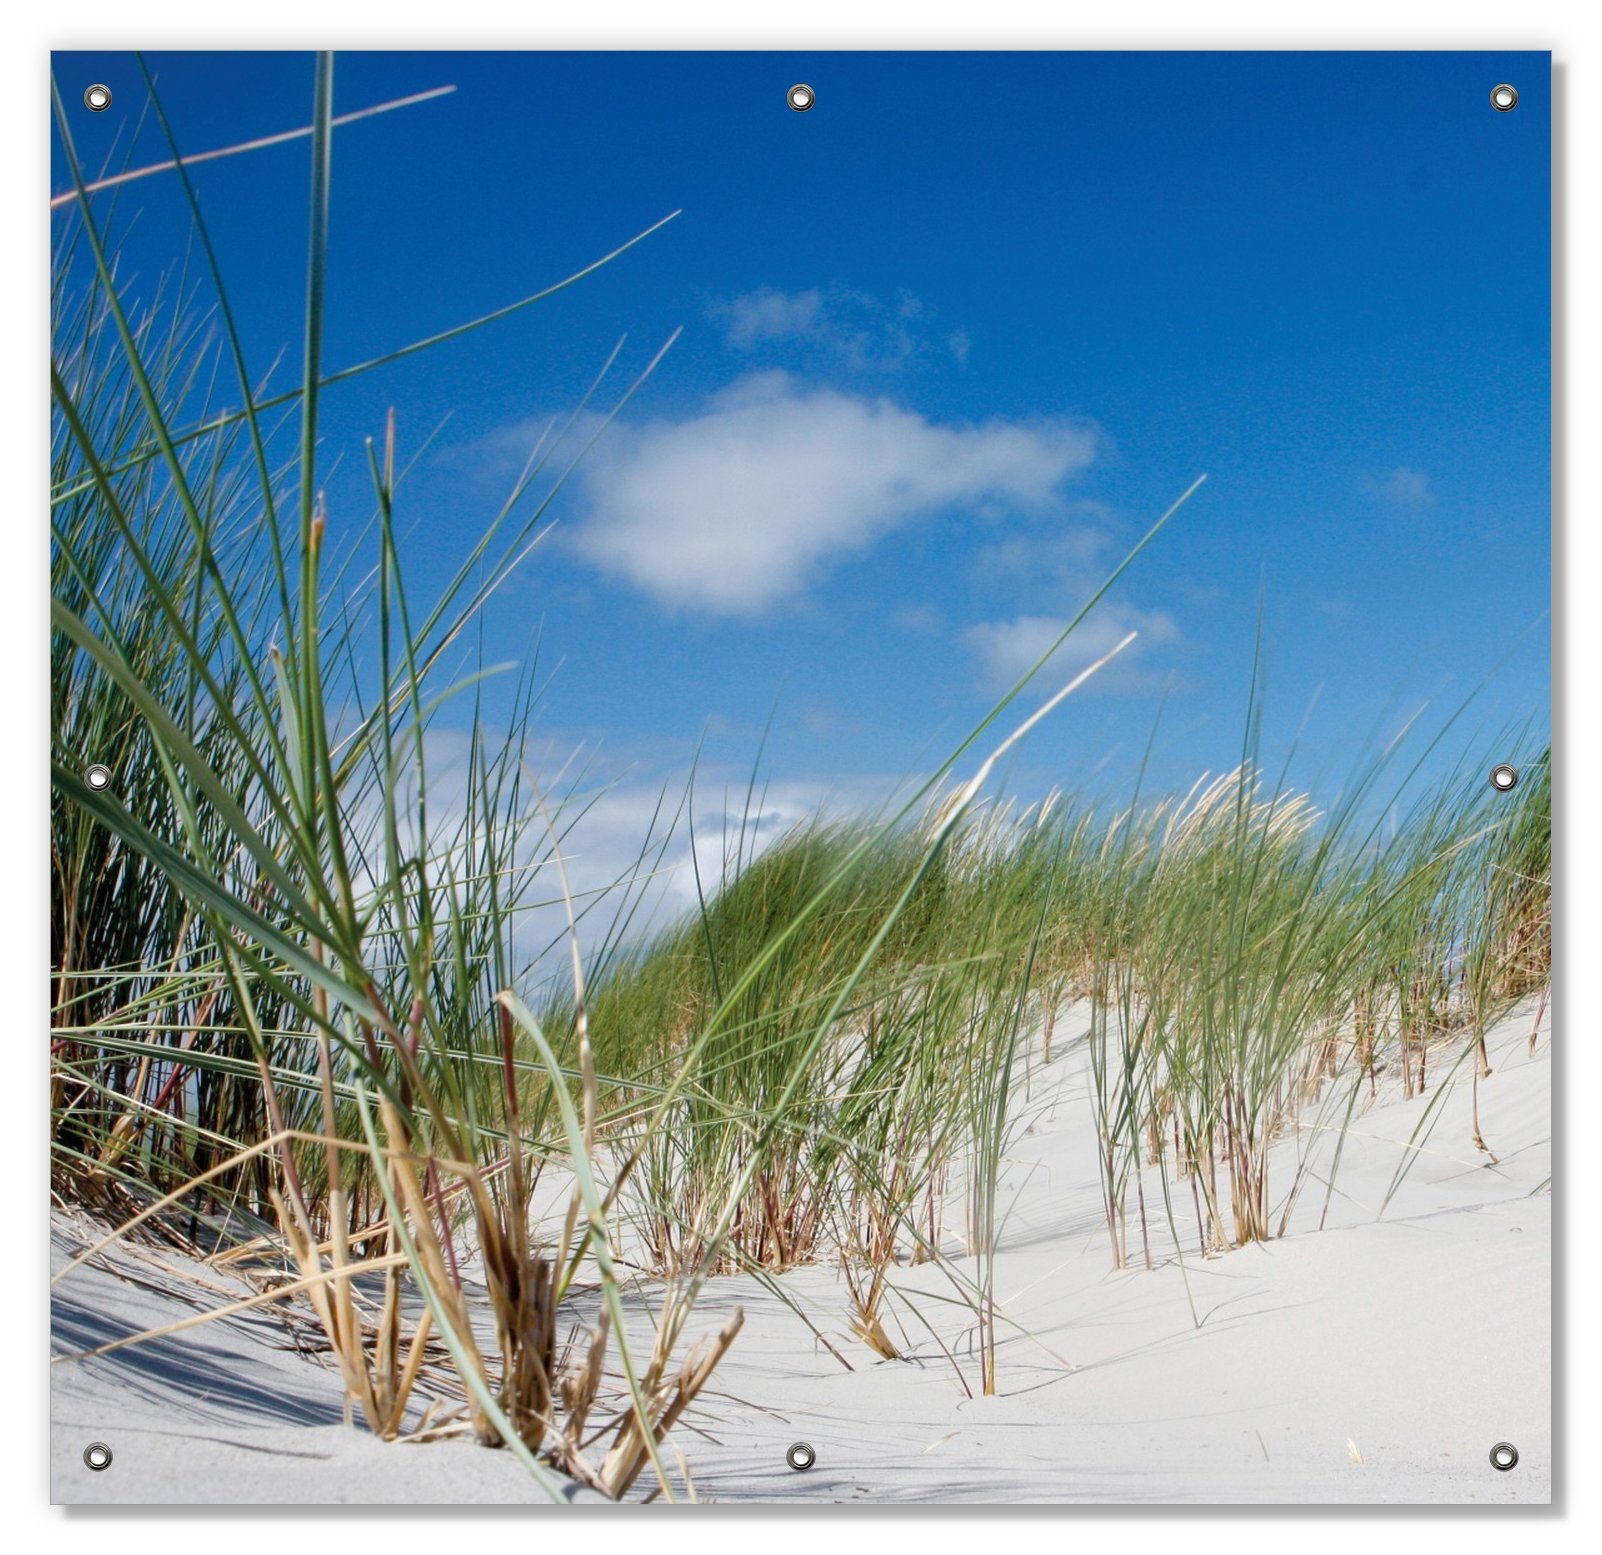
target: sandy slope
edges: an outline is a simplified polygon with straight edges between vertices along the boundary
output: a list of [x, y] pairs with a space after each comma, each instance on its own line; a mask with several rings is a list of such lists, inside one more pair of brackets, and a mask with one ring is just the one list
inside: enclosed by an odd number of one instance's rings
[[[1156, 1270], [1110, 1271], [1081, 1050], [1062, 1040], [1063, 1057], [1030, 1075], [1006, 1176], [998, 1293], [1013, 1324], [1000, 1351], [1000, 1397], [968, 1398], [957, 1373], [978, 1390], [970, 1317], [936, 1267], [900, 1270], [896, 1307], [909, 1359], [881, 1362], [851, 1339], [835, 1271], [815, 1268], [786, 1276], [782, 1287], [853, 1365], [846, 1371], [778, 1295], [743, 1277], [713, 1282], [694, 1329], [711, 1330], [733, 1304], [745, 1307], [747, 1325], [692, 1422], [677, 1434], [702, 1498], [886, 1503], [937, 1500], [1180, 1502], [1547, 1502], [1550, 1486], [1550, 1065], [1545, 1021], [1535, 1055], [1526, 1051], [1534, 1010], [1527, 1006], [1496, 1028], [1479, 1110], [1495, 1166], [1470, 1144], [1468, 1066], [1448, 1086], [1419, 1149], [1407, 1151], [1427, 1104], [1380, 1093], [1353, 1124], [1326, 1216], [1324, 1179], [1333, 1138], [1315, 1115], [1275, 1147], [1275, 1190], [1288, 1190], [1299, 1158], [1310, 1164], [1286, 1239], [1201, 1261], [1188, 1198], [1175, 1201], [1183, 1267], [1164, 1226], [1155, 1235]], [[543, 1501], [511, 1455], [453, 1442], [387, 1446], [343, 1425], [335, 1375], [300, 1354], [279, 1320], [264, 1314], [208, 1326], [91, 1361], [52, 1367], [52, 1486], [56, 1501]], [[145, 1266], [138, 1286], [86, 1267], [56, 1289], [53, 1350], [62, 1354], [183, 1315], [198, 1298], [181, 1282]], [[92, 1474], [80, 1457], [91, 1439], [113, 1447], [113, 1467]], [[785, 1467], [784, 1448], [804, 1439], [818, 1458], [804, 1474]], [[1487, 1453], [1505, 1439], [1521, 1453], [1514, 1471], [1494, 1471]], [[1409, 1153], [1413, 1164], [1379, 1220], [1378, 1209]]]

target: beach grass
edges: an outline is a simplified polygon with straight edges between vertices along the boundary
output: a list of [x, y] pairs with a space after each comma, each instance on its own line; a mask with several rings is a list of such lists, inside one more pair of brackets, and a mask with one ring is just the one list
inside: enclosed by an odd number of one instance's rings
[[[488, 718], [473, 628], [540, 534], [568, 467], [544, 441], [443, 584], [420, 598], [403, 567], [404, 457], [393, 414], [365, 446], [372, 505], [357, 518], [328, 511], [319, 472], [319, 398], [339, 381], [492, 321], [500, 312], [341, 372], [324, 364], [334, 62], [320, 57], [314, 86], [303, 357], [296, 389], [263, 397], [248, 370], [199, 205], [151, 84], [152, 117], [190, 207], [190, 259], [140, 302], [118, 272], [119, 183], [91, 194], [63, 112], [57, 122], [77, 196], [60, 208], [53, 298], [51, 1103], [53, 1188], [117, 1226], [139, 1225], [311, 1304], [355, 1418], [386, 1439], [414, 1430], [420, 1379], [450, 1373], [462, 1431], [515, 1452], [554, 1497], [566, 1475], [610, 1495], [694, 1493], [664, 1444], [739, 1334], [739, 1313], [690, 1344], [697, 1301], [713, 1276], [838, 1264], [857, 1341], [882, 1360], [904, 1353], [888, 1316], [901, 1266], [938, 1265], [978, 1333], [968, 1392], [998, 1390], [1000, 1171], [1034, 1081], [1065, 1056], [1057, 1020], [1081, 1000], [1112, 1263], [1154, 1265], [1164, 1244], [1205, 1257], [1284, 1234], [1311, 1172], [1272, 1179], [1269, 1148], [1312, 1111], [1336, 1142], [1383, 1072], [1420, 1094], [1464, 1061], [1482, 1078], [1487, 1025], [1551, 977], [1550, 755], [1542, 741], [1507, 730], [1428, 779], [1402, 742], [1363, 759], [1327, 805], [1263, 770], [1260, 695], [1250, 693], [1240, 765], [1179, 795], [1105, 806], [1068, 792], [1014, 807], [994, 792], [998, 760], [1103, 665], [1099, 660], [1025, 717], [1020, 711], [1062, 638], [905, 799], [875, 817], [812, 818], [758, 848], [754, 786], [693, 912], [646, 933], [634, 915], [666, 840], [646, 836], [583, 940], [562, 846], [577, 816], [533, 772], [537, 678], [519, 667], [509, 717]], [[540, 904], [563, 913], [559, 979], [526, 950], [519, 925]], [[430, 735], [447, 721], [466, 736], [466, 777], [443, 800]], [[1086, 602], [1065, 638], [1174, 515], [1175, 503]], [[1511, 794], [1485, 783], [1486, 747], [1522, 773]], [[616, 416], [644, 375], [594, 417]]]

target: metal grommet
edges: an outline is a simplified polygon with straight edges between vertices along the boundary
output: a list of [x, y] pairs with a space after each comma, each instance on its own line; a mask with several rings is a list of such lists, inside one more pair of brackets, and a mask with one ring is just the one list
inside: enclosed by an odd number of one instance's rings
[[1506, 1472], [1512, 1470], [1519, 1461], [1519, 1455], [1516, 1448], [1509, 1442], [1499, 1442], [1492, 1447], [1489, 1456], [1492, 1466], [1499, 1471]]
[[1518, 91], [1509, 83], [1500, 83], [1493, 88], [1490, 97], [1492, 105], [1498, 112], [1509, 112], [1518, 104]]
[[788, 1448], [785, 1455], [788, 1466], [794, 1471], [804, 1471], [810, 1469], [816, 1461], [816, 1454], [811, 1445], [804, 1442], [796, 1442]]
[[92, 790], [103, 791], [111, 785], [112, 775], [110, 768], [102, 764], [93, 764], [85, 770], [84, 777], [87, 784]]
[[97, 1472], [103, 1471], [111, 1465], [113, 1455], [111, 1450], [106, 1444], [99, 1442], [92, 1442], [84, 1449], [83, 1460], [88, 1468]]
[[1497, 791], [1503, 793], [1510, 792], [1518, 782], [1518, 772], [1511, 764], [1503, 763], [1493, 767], [1490, 776], [1491, 786]]
[[814, 106], [816, 98], [814, 90], [806, 83], [797, 83], [790, 88], [786, 95], [787, 104], [796, 112], [806, 112]]
[[87, 87], [83, 95], [84, 104], [93, 112], [103, 112], [111, 106], [112, 94], [109, 87], [101, 83], [95, 83]]

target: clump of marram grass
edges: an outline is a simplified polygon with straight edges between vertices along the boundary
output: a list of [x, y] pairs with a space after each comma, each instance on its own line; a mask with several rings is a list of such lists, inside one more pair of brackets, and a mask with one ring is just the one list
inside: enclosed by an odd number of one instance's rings
[[1318, 814], [1304, 794], [1266, 787], [1253, 766], [1194, 789], [1186, 801], [1123, 819], [1117, 871], [1110, 879], [1091, 1037], [1093, 1093], [1099, 1119], [1108, 1227], [1115, 1264], [1128, 1262], [1131, 1192], [1147, 1265], [1152, 1260], [1145, 1166], [1156, 1166], [1164, 1218], [1178, 1243], [1171, 1179], [1187, 1181], [1202, 1253], [1283, 1234], [1305, 1178], [1305, 1159], [1274, 1195], [1269, 1148], [1331, 1085], [1348, 1099], [1337, 1124], [1327, 1195], [1363, 1079], [1373, 1089], [1380, 1067], [1395, 1067], [1409, 1096], [1427, 1088], [1429, 1053], [1467, 1030], [1483, 1064], [1483, 1035], [1491, 1018], [1549, 976], [1549, 828], [1549, 804], [1540, 787], [1544, 753], [1523, 804], [1492, 813], [1498, 797], [1451, 771], [1389, 831], [1370, 818], [1383, 761], [1363, 772], [1331, 815]]
[[[232, 373], [243, 411], [216, 415], [203, 385], [214, 358], [193, 352], [183, 315], [133, 314], [58, 101], [59, 136], [78, 191], [59, 250], [91, 268], [84, 284], [59, 263], [54, 360], [53, 643], [53, 1111], [56, 1171], [63, 1188], [153, 1220], [178, 1207], [207, 1220], [207, 1240], [276, 1237], [323, 1326], [349, 1399], [379, 1436], [399, 1433], [430, 1341], [441, 1343], [460, 1381], [466, 1429], [515, 1451], [555, 1496], [545, 1460], [617, 1497], [646, 1469], [673, 1495], [659, 1445], [738, 1330], [738, 1313], [708, 1349], [674, 1364], [686, 1310], [660, 1312], [645, 1364], [632, 1357], [598, 1178], [590, 1167], [596, 1124], [589, 1048], [559, 1058], [509, 990], [519, 971], [513, 924], [548, 848], [546, 809], [523, 779], [528, 697], [506, 738], [492, 744], [476, 711], [465, 805], [446, 819], [427, 806], [427, 731], [442, 696], [447, 652], [522, 554], [544, 510], [514, 511], [545, 462], [533, 459], [516, 492], [426, 612], [407, 599], [394, 534], [395, 428], [370, 452], [377, 555], [368, 582], [343, 593], [324, 574], [339, 519], [323, 501], [316, 469], [329, 195], [332, 59], [319, 57], [314, 98], [310, 256], [295, 452], [279, 456], [245, 363], [188, 174], [177, 164], [224, 328], [214, 364]], [[531, 1235], [534, 1185], [553, 1161], [573, 1179], [556, 1235]], [[576, 1352], [558, 1340], [580, 1276], [599, 1288], [604, 1314]], [[474, 1329], [461, 1269], [464, 1230], [478, 1258], [493, 1324], [493, 1348]], [[85, 781], [85, 750], [113, 769], [109, 788]], [[423, 1296], [424, 1316], [405, 1322], [403, 1283]], [[612, 1444], [593, 1465], [585, 1445], [608, 1434]], [[363, 1275], [379, 1281], [376, 1311], [361, 1292]], [[376, 654], [376, 677], [356, 673], [362, 654]]]
[[1142, 1162], [1174, 1154], [1186, 1163], [1206, 1212], [1209, 1242], [1254, 1240], [1268, 1236], [1268, 1147], [1279, 1120], [1294, 1103], [1295, 1069], [1327, 1016], [1326, 1000], [1340, 982], [1339, 966], [1330, 963], [1345, 927], [1345, 898], [1335, 879], [1321, 892], [1319, 876], [1338, 873], [1314, 833], [1315, 815], [1304, 795], [1264, 794], [1253, 772], [1237, 771], [1212, 782], [1183, 804], [1139, 822], [1142, 840], [1127, 880], [1133, 894], [1122, 910], [1133, 927], [1131, 938], [1109, 958], [1092, 1033], [1092, 1055], [1100, 1117], [1109, 1230], [1117, 1263], [1127, 1261], [1127, 1190], [1135, 1186], [1144, 1260], [1152, 1259]]

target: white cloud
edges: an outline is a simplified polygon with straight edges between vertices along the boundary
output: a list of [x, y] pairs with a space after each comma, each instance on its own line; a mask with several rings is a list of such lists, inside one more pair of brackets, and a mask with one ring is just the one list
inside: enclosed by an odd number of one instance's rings
[[837, 558], [862, 552], [900, 526], [966, 506], [1038, 508], [1053, 502], [1063, 482], [1090, 463], [1094, 445], [1089, 431], [1064, 421], [939, 423], [885, 399], [803, 388], [782, 372], [749, 375], [693, 416], [621, 431], [586, 469], [587, 514], [571, 543], [591, 563], [667, 604], [727, 615], [753, 614], [803, 592]]
[[[832, 781], [796, 779], [761, 785], [746, 815], [748, 774], [726, 774], [726, 783], [704, 769], [694, 783], [694, 844], [683, 806], [690, 774], [681, 771], [663, 783], [623, 782], [595, 794], [573, 793], [567, 801], [561, 847], [564, 866], [578, 906], [590, 909], [580, 927], [580, 945], [587, 959], [608, 934], [628, 896], [640, 904], [629, 920], [627, 938], [634, 943], [695, 911], [702, 892], [709, 900], [745, 867], [798, 826], [812, 819], [875, 816], [900, 783], [885, 777], [866, 777]], [[549, 903], [526, 916], [520, 927], [519, 942], [524, 954], [541, 957], [541, 968], [565, 976], [566, 917], [557, 897], [556, 874], [552, 868], [532, 895]]]
[[896, 370], [911, 360], [945, 352], [960, 364], [966, 362], [971, 343], [964, 329], [936, 333], [931, 312], [915, 294], [904, 291], [888, 302], [849, 288], [836, 286], [790, 292], [764, 287], [712, 306], [711, 317], [722, 323], [729, 346], [742, 353], [755, 353], [781, 346], [787, 360], [802, 354], [861, 371]]
[[[1103, 604], [1075, 629], [1042, 670], [1036, 684], [1043, 695], [1057, 691], [1070, 677], [1110, 651], [1132, 630], [1138, 634], [1136, 641], [1088, 683], [1087, 689], [1135, 689], [1150, 683], [1151, 673], [1142, 669], [1139, 660], [1154, 647], [1179, 643], [1182, 636], [1174, 619], [1165, 612]], [[964, 633], [964, 641], [978, 661], [987, 687], [997, 693], [1011, 688], [1051, 646], [1067, 627], [1069, 618], [1040, 615], [1023, 615], [973, 626]]]
[[724, 318], [729, 343], [737, 349], [748, 350], [766, 342], [810, 334], [818, 328], [823, 310], [823, 295], [817, 288], [793, 294], [765, 288], [736, 298], [716, 311]]
[[1047, 527], [1007, 532], [979, 549], [974, 558], [974, 578], [986, 584], [1003, 588], [1015, 599], [1020, 590], [1047, 591], [1059, 602], [1068, 588], [1077, 588], [1083, 596], [1111, 570], [1109, 556], [1111, 546], [1110, 529], [1101, 510], [1094, 504], [1073, 504], [1072, 509], [1085, 508], [1102, 523], [1064, 522]]
[[[686, 813], [693, 775], [672, 746], [657, 753], [670, 761], [655, 780], [635, 775], [597, 783], [591, 779], [600, 757], [583, 743], [552, 733], [526, 745], [516, 864], [527, 872], [513, 929], [513, 959], [536, 964], [536, 976], [567, 977], [568, 933], [561, 881], [564, 873], [578, 918], [581, 950], [587, 960], [623, 926], [619, 915], [632, 903], [624, 937], [633, 943], [696, 909], [700, 891], [712, 898], [725, 881], [810, 817], [874, 816], [904, 781], [876, 775], [832, 779], [798, 777], [760, 783], [747, 814], [749, 772], [745, 767], [711, 762], [695, 772], [693, 846]], [[460, 730], [433, 726], [423, 737], [428, 783], [431, 878], [482, 867], [463, 844], [469, 809], [477, 807], [469, 785], [470, 735]], [[396, 786], [399, 829], [404, 850], [418, 848], [416, 779], [408, 744]], [[369, 788], [349, 820], [375, 866], [382, 857], [380, 800]], [[358, 890], [364, 897], [377, 887], [377, 878], [358, 867]], [[533, 798], [541, 792], [548, 809], [542, 814]]]
[[1365, 479], [1365, 486], [1371, 492], [1396, 507], [1416, 509], [1430, 505], [1434, 499], [1427, 474], [1414, 468], [1398, 467], [1377, 477], [1371, 476]]

